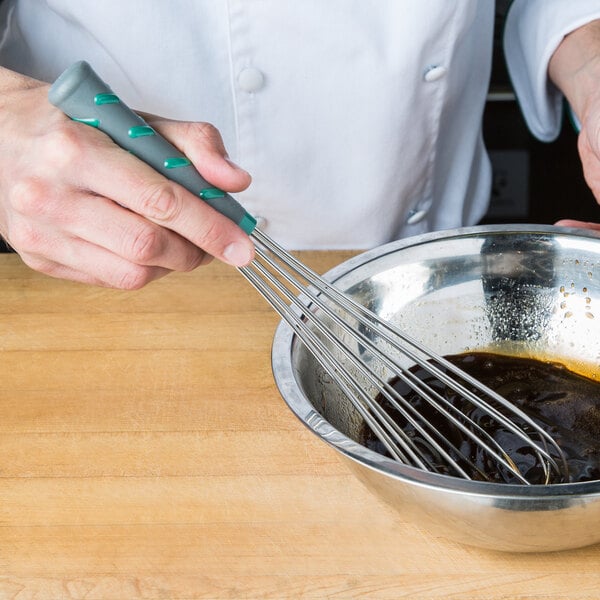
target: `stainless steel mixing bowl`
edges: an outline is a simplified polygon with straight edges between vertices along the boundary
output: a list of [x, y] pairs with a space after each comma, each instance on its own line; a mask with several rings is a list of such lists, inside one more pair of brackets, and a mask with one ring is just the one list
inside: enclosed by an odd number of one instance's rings
[[[561, 360], [590, 374], [600, 373], [600, 235], [566, 228], [520, 225], [479, 227], [429, 234], [385, 245], [349, 260], [326, 274], [327, 279], [386, 319], [391, 320], [439, 354], [450, 354], [480, 349], [508, 352]], [[337, 450], [360, 480], [375, 493], [424, 528], [463, 543], [497, 550], [532, 552], [573, 548], [600, 542], [600, 481], [538, 486], [513, 485], [471, 481], [429, 473], [397, 463], [356, 443], [360, 418], [285, 323], [276, 330], [272, 355], [274, 376], [283, 398], [298, 418], [322, 440]]]

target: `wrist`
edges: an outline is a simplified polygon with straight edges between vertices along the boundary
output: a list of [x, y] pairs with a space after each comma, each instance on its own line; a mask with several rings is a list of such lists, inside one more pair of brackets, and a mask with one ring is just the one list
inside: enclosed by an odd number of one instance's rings
[[600, 97], [600, 20], [595, 20], [577, 29], [565, 36], [551, 58], [548, 69], [549, 76], [553, 83], [560, 89], [567, 99], [575, 115], [580, 122], [584, 122], [595, 97]]

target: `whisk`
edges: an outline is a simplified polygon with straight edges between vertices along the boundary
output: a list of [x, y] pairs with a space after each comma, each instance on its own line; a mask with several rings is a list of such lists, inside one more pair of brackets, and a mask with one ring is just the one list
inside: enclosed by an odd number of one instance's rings
[[[158, 134], [138, 115], [129, 109], [84, 60], [68, 68], [51, 87], [48, 100], [74, 120], [99, 128], [118, 144], [172, 180], [182, 185], [239, 225], [253, 239], [256, 249], [255, 260], [239, 270], [288, 324], [351, 403], [393, 460], [425, 470], [470, 479], [490, 479], [490, 473], [501, 473], [505, 481], [532, 484], [505, 447], [489, 431], [497, 428], [509, 433], [540, 474], [540, 483], [568, 480], [568, 467], [564, 453], [551, 435], [520, 409], [411, 337], [323, 279], [257, 228], [255, 219], [232, 197], [207, 183], [183, 154]], [[419, 410], [393, 387], [392, 380], [401, 380], [420, 397], [428, 411]], [[416, 365], [460, 398], [460, 402], [450, 401], [439, 389], [416, 375], [412, 365]], [[485, 457], [486, 469], [472, 454], [461, 448], [460, 439], [466, 440]], [[487, 424], [470, 416], [474, 408], [484, 415]], [[448, 427], [458, 432], [451, 438], [446, 432]], [[443, 430], [434, 423], [444, 420]], [[400, 421], [409, 424], [412, 434]]]

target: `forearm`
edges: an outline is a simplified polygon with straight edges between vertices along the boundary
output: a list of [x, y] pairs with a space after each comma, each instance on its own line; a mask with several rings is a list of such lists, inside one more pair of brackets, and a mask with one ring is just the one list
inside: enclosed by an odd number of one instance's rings
[[554, 84], [562, 91], [580, 122], [584, 122], [592, 105], [600, 96], [600, 20], [595, 20], [575, 30], [566, 36], [553, 54], [549, 64], [549, 75]]

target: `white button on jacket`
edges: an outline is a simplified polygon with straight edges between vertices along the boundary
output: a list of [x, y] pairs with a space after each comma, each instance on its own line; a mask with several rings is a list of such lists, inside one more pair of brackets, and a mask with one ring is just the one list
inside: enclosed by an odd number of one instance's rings
[[447, 70], [444, 66], [435, 65], [437, 66], [432, 66], [427, 69], [424, 74], [424, 80], [428, 82], [434, 82], [440, 79], [446, 75]]
[[[0, 62], [5, 66], [50, 82], [75, 60], [87, 59], [114, 90], [134, 108], [178, 119], [210, 121], [220, 129], [230, 156], [254, 176], [251, 188], [237, 196], [247, 209], [268, 219], [270, 236], [291, 248], [356, 248], [373, 246], [401, 236], [474, 223], [485, 213], [490, 187], [490, 167], [483, 147], [480, 123], [488, 86], [495, 4], [490, 0], [261, 0], [105, 0], [96, 3], [77, 0], [4, 0], [0, 6]], [[510, 68], [527, 121], [538, 136], [548, 140], [557, 134], [561, 107], [561, 96], [546, 83], [547, 62], [563, 35], [600, 14], [599, 0], [514, 0], [505, 34]], [[429, 208], [415, 216], [423, 205]]]
[[238, 76], [238, 83], [241, 90], [249, 93], [258, 91], [263, 87], [265, 79], [263, 73], [258, 69], [249, 67], [242, 70]]

